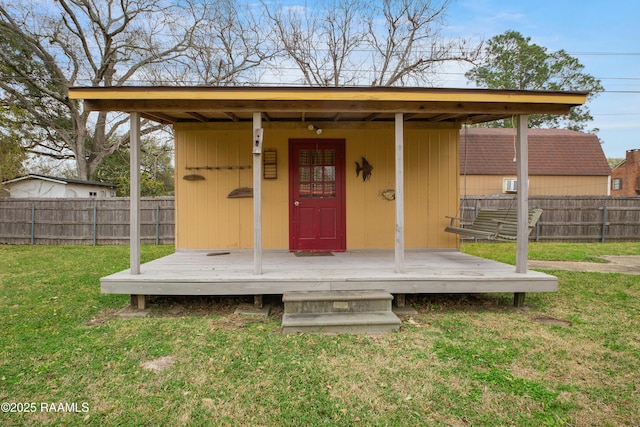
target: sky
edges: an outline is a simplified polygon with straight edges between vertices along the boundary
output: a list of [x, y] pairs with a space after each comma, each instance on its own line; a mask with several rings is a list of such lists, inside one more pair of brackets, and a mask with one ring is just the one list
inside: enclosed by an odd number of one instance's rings
[[[494, 0], [453, 0], [449, 6], [446, 33], [461, 37], [487, 40], [508, 30], [514, 30], [531, 39], [531, 43], [544, 47], [550, 52], [563, 49], [570, 55], [576, 57], [585, 67], [583, 72], [599, 79], [606, 90], [587, 104], [594, 119], [591, 128], [598, 128], [603, 150], [607, 158], [624, 158], [627, 150], [640, 149], [640, 20], [640, 0], [524, 0], [516, 1]], [[439, 84], [443, 87], [471, 87], [461, 71], [445, 75]]]

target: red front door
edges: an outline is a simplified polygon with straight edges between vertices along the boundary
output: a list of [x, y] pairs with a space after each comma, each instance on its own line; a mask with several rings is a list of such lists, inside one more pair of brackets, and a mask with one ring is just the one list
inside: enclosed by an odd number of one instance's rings
[[299, 140], [290, 140], [289, 158], [290, 168], [290, 251], [346, 251], [346, 243], [345, 224], [346, 220], [345, 207], [345, 140]]

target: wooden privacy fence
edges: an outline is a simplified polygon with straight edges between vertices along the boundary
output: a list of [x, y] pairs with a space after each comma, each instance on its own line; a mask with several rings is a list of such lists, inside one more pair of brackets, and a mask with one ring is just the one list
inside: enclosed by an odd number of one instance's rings
[[[530, 240], [541, 241], [621, 241], [640, 240], [640, 197], [575, 196], [529, 196], [529, 208], [541, 208], [543, 212], [535, 228], [530, 235]], [[486, 197], [468, 196], [461, 200], [461, 214], [465, 221], [472, 222], [480, 208], [516, 209], [515, 196]]]
[[[96, 245], [129, 243], [129, 198], [88, 199], [22, 199], [0, 198], [0, 244], [45, 244]], [[531, 241], [607, 241], [640, 240], [640, 197], [572, 196], [531, 196], [529, 200], [529, 208], [543, 208], [542, 216], [530, 236]], [[173, 244], [175, 231], [174, 197], [142, 198], [141, 203], [141, 237], [144, 244]], [[472, 222], [480, 208], [516, 209], [515, 197], [486, 197], [468, 196], [461, 200], [461, 216], [467, 222]]]
[[[0, 244], [84, 245], [129, 244], [129, 198], [83, 199], [20, 199], [0, 198]], [[143, 243], [170, 244], [174, 243], [174, 197], [141, 198], [141, 238]]]

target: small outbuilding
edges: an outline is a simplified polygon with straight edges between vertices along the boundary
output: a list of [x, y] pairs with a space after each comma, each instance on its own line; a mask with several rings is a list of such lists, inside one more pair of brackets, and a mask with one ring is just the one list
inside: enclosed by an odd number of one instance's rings
[[[527, 269], [527, 187], [521, 185], [517, 195], [518, 223], [517, 267], [460, 254], [458, 236], [444, 231], [449, 221], [446, 217], [458, 214], [460, 195], [460, 126], [516, 116], [519, 124], [514, 141], [517, 153], [516, 178], [527, 183], [527, 114], [567, 114], [571, 107], [585, 103], [586, 93], [471, 89], [413, 88], [169, 87], [70, 88], [69, 98], [83, 101], [88, 110], [126, 112], [131, 114], [131, 269], [102, 279], [102, 292], [138, 295], [137, 302], [144, 301], [144, 295], [242, 295], [281, 294], [292, 291], [385, 290], [393, 294], [424, 293], [503, 292], [556, 291], [557, 278]], [[140, 267], [139, 244], [139, 176], [134, 166], [139, 162], [140, 123], [142, 118], [172, 125], [175, 132], [176, 255]]]
[[28, 175], [9, 180], [2, 183], [10, 198], [104, 198], [116, 196], [116, 185], [107, 183], [55, 177], [37, 174], [28, 174]]

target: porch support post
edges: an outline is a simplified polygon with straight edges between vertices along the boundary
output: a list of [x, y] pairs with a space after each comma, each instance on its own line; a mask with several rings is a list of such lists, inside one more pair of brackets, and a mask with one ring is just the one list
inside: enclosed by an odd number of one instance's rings
[[518, 145], [517, 156], [517, 182], [518, 186], [517, 193], [517, 208], [518, 212], [517, 219], [517, 237], [516, 260], [516, 273], [527, 273], [528, 245], [528, 132], [527, 134], [528, 119], [527, 115], [518, 115], [517, 138]]
[[136, 275], [140, 274], [140, 153], [140, 113], [136, 112], [130, 114], [130, 275]]
[[402, 113], [396, 113], [395, 116], [395, 209], [395, 269], [396, 273], [402, 273], [405, 271], [404, 248], [404, 153], [403, 147], [404, 139], [404, 119]]
[[[516, 258], [516, 273], [527, 273], [528, 251], [528, 214], [529, 210], [528, 203], [528, 115], [518, 115], [517, 140], [518, 145], [517, 154], [517, 182], [518, 186], [517, 197], [517, 235]], [[525, 296], [524, 292], [514, 293], [514, 305], [519, 307], [524, 305]]]
[[[262, 274], [262, 208], [261, 204], [262, 168], [262, 143], [257, 144], [256, 140], [259, 130], [262, 126], [262, 113], [258, 112], [253, 113], [253, 130], [252, 134], [253, 158], [253, 199], [254, 233], [254, 274], [258, 275]], [[255, 147], [259, 144], [259, 150]]]

